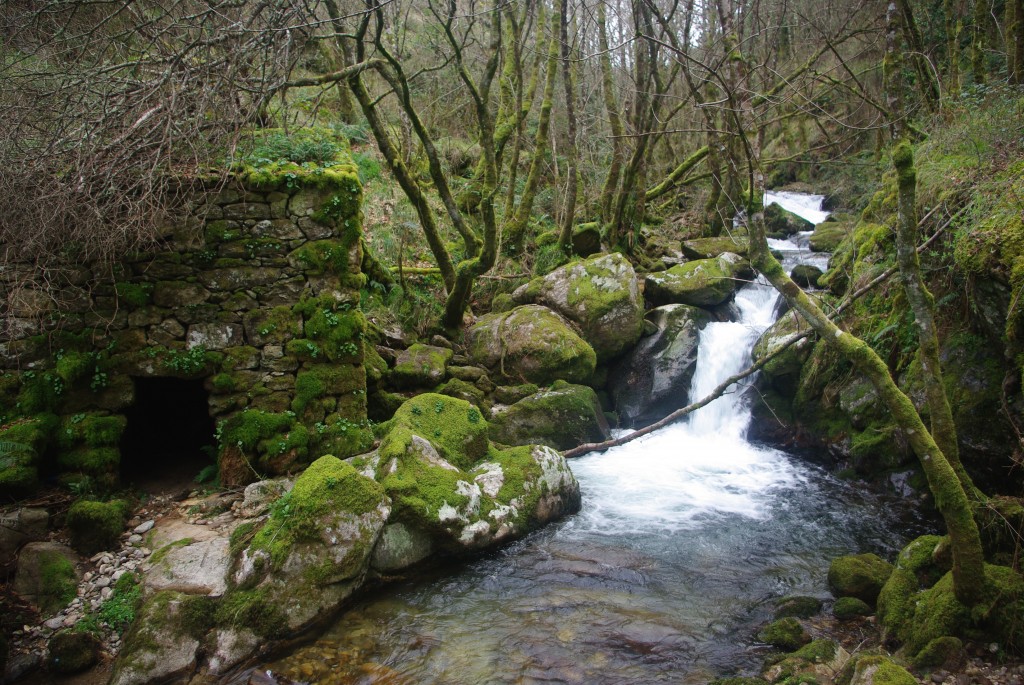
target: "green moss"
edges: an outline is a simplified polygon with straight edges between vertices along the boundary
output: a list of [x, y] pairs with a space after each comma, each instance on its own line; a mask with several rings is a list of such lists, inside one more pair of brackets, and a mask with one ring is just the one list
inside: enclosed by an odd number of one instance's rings
[[463, 470], [468, 470], [488, 453], [488, 426], [478, 409], [466, 401], [433, 393], [426, 393], [408, 400], [397, 411], [392, 421], [392, 429], [381, 442], [381, 455], [404, 455], [414, 434], [428, 440], [443, 458]]
[[[347, 361], [357, 363], [362, 363], [363, 339], [366, 329], [366, 322], [361, 312], [348, 303], [341, 303], [328, 296], [317, 298], [306, 298], [294, 307], [294, 312], [303, 316], [303, 336], [317, 346], [316, 351], [309, 350], [310, 357], [315, 357], [321, 351], [328, 362]], [[301, 351], [290, 343], [288, 349], [289, 353], [299, 355]]]
[[70, 507], [67, 514], [66, 523], [71, 535], [71, 546], [84, 555], [91, 555], [97, 552], [112, 548], [123, 530], [129, 507], [124, 500], [114, 500], [107, 502], [80, 500]]
[[68, 558], [58, 552], [47, 552], [41, 553], [39, 561], [39, 590], [38, 603], [44, 615], [52, 615], [61, 609], [76, 597], [77, 581], [74, 566]]
[[200, 640], [216, 625], [218, 606], [218, 599], [205, 596], [189, 595], [182, 600], [180, 610], [180, 620], [182, 632], [195, 639]]
[[68, 631], [62, 631], [54, 635], [47, 644], [48, 654], [46, 664], [50, 672], [64, 675], [77, 673], [86, 669], [96, 663], [99, 653], [100, 643], [96, 637], [88, 633]]
[[319, 522], [329, 514], [343, 512], [358, 516], [375, 509], [383, 498], [383, 490], [380, 485], [357, 472], [352, 466], [328, 454], [313, 462], [296, 481], [292, 490], [273, 505], [267, 522], [253, 537], [250, 549], [267, 551], [275, 565], [283, 564], [296, 541], [318, 540], [321, 533]]
[[[835, 603], [833, 607], [833, 615], [838, 619], [844, 621], [859, 617], [870, 616], [873, 612], [870, 606], [861, 600], [854, 597], [840, 597]], [[878, 602], [880, 607], [883, 603], [881, 595]]]
[[928, 670], [934, 668], [954, 666], [963, 660], [963, 642], [958, 638], [949, 636], [932, 639], [913, 659], [913, 665], [915, 669]]
[[811, 638], [797, 619], [792, 617], [788, 617], [773, 622], [758, 632], [757, 639], [781, 650], [789, 652], [796, 650], [810, 642]]
[[893, 566], [876, 555], [871, 553], [839, 557], [833, 560], [828, 571], [828, 583], [837, 596], [849, 596], [856, 597], [870, 605], [874, 605], [880, 591], [893, 570]]
[[774, 614], [777, 619], [786, 617], [807, 618], [816, 615], [821, 611], [822, 605], [822, 601], [814, 597], [802, 596], [785, 597], [777, 602]]
[[116, 447], [82, 447], [61, 452], [58, 456], [57, 463], [65, 471], [78, 471], [91, 475], [101, 476], [115, 474], [120, 463], [120, 450]]
[[91, 448], [117, 446], [127, 425], [127, 421], [124, 416], [81, 413], [70, 416], [64, 417], [58, 436], [60, 446], [67, 448], [80, 444]]
[[887, 657], [883, 656], [863, 656], [857, 660], [853, 680], [860, 682], [866, 682], [869, 674], [872, 685], [917, 685], [917, 679], [905, 669], [897, 664]]
[[269, 598], [263, 589], [257, 590], [238, 590], [227, 593], [217, 605], [214, 614], [214, 623], [219, 626], [250, 630], [264, 638], [282, 637], [288, 621], [278, 606]]
[[118, 299], [132, 308], [140, 308], [146, 306], [151, 302], [153, 287], [152, 283], [137, 283], [119, 282], [115, 284], [115, 291]]
[[296, 375], [295, 394], [291, 407], [292, 411], [300, 414], [315, 400], [330, 395], [343, 395], [361, 391], [366, 386], [361, 365], [339, 364], [331, 365], [321, 364], [313, 366], [307, 366]]
[[805, 659], [810, 662], [815, 663], [822, 664], [831, 662], [835, 657], [838, 650], [838, 645], [834, 641], [826, 639], [818, 639], [810, 642], [794, 652], [793, 656]]

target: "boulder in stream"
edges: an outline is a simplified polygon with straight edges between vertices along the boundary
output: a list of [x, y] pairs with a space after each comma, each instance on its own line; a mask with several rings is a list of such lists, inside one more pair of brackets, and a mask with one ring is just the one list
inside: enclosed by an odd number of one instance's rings
[[529, 445], [500, 450], [487, 442], [488, 424], [476, 407], [462, 400], [430, 393], [410, 399], [398, 410], [376, 452], [349, 460], [362, 474], [378, 481], [395, 506], [390, 523], [402, 523], [402, 529], [389, 528], [382, 543], [387, 547], [375, 556], [390, 571], [406, 563], [415, 563], [432, 550], [461, 555], [517, 539], [545, 523], [578, 510], [580, 503], [579, 486], [560, 453], [546, 446]]
[[751, 274], [749, 264], [735, 253], [726, 252], [715, 258], [694, 260], [670, 268], [666, 270], [649, 274], [645, 279], [645, 296], [654, 306], [676, 303], [707, 307], [715, 306], [723, 303], [732, 297], [740, 282]]
[[697, 307], [681, 304], [670, 304], [651, 310], [645, 318], [657, 328], [654, 333], [646, 337], [610, 370], [608, 390], [614, 402], [620, 421], [627, 425], [647, 422], [659, 419], [687, 403], [689, 387], [695, 369], [699, 331], [713, 318], [707, 312]]

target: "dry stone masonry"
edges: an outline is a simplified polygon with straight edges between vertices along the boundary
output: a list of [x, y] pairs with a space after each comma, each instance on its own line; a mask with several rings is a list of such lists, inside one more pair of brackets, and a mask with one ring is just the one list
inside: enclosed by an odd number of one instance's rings
[[209, 182], [185, 217], [167, 230], [163, 243], [154, 250], [129, 256], [113, 268], [77, 264], [63, 284], [46, 292], [22, 285], [30, 280], [13, 268], [0, 273], [0, 299], [6, 332], [0, 340], [0, 443], [8, 444], [0, 470], [0, 496], [17, 497], [30, 493], [43, 478], [57, 476], [64, 484], [108, 488], [118, 485], [122, 456], [120, 446], [140, 379], [167, 378], [201, 382], [216, 430], [221, 481], [224, 485], [251, 482], [260, 476], [292, 472], [326, 452], [345, 457], [368, 449], [372, 437], [367, 427], [363, 351], [365, 321], [358, 307], [361, 272], [361, 187], [352, 161], [345, 151], [323, 165], [268, 162], [262, 167], [238, 167], [226, 184]]

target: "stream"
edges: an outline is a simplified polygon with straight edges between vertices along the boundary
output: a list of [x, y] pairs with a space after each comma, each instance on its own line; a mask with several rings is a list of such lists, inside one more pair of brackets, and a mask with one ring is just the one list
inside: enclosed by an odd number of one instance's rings
[[[923, 526], [896, 500], [836, 479], [819, 468], [782, 451], [748, 442], [744, 436], [751, 417], [743, 391], [725, 395], [689, 418], [629, 444], [570, 462], [584, 495], [581, 512], [489, 556], [422, 580], [393, 584], [352, 607], [319, 640], [264, 668], [294, 681], [316, 683], [386, 683], [474, 685], [482, 683], [702, 683], [718, 675], [749, 674], [757, 670], [766, 651], [752, 635], [771, 616], [777, 599], [796, 594], [829, 598], [825, 576], [831, 557], [866, 550], [893, 556], [911, 533]], [[751, 346], [772, 322], [778, 295], [767, 285], [753, 283], [736, 293], [734, 322], [710, 323], [701, 333], [691, 398], [697, 398], [749, 364]], [[801, 261], [824, 268], [828, 256], [809, 253], [806, 233], [787, 241], [770, 240], [789, 268]], [[820, 196], [768, 194], [788, 209], [821, 221]]]

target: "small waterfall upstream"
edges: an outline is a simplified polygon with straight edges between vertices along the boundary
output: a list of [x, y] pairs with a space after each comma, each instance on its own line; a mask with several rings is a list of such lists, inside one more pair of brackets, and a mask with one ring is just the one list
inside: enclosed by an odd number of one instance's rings
[[[755, 671], [765, 651], [751, 637], [758, 625], [769, 619], [776, 599], [796, 593], [828, 598], [824, 575], [831, 557], [863, 549], [893, 554], [914, 522], [901, 517], [899, 504], [864, 492], [778, 450], [752, 444], [744, 438], [751, 414], [742, 389], [730, 392], [683, 421], [615, 449], [571, 462], [585, 497], [581, 513], [496, 553], [432, 579], [393, 585], [349, 610], [322, 639], [267, 667], [298, 682], [443, 684], [520, 683], [704, 683], [711, 676]], [[750, 348], [772, 321], [778, 295], [763, 283], [744, 285], [735, 300], [736, 321], [708, 324], [701, 333], [691, 398], [698, 398], [750, 363]], [[771, 241], [789, 267], [807, 256], [806, 235], [791, 241]], [[787, 194], [786, 201], [820, 206], [820, 198]]]

